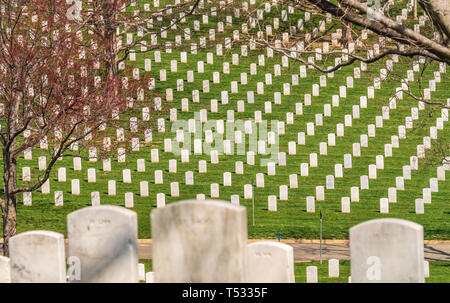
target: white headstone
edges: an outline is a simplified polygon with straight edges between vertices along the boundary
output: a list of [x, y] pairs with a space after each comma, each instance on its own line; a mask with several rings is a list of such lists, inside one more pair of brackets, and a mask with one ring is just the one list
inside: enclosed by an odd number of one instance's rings
[[94, 206], [99, 206], [100, 204], [100, 192], [91, 192], [91, 205]]
[[316, 186], [316, 200], [319, 201], [324, 201], [325, 199], [325, 187], [323, 186]]
[[350, 197], [342, 197], [341, 200], [341, 212], [344, 213], [350, 213]]
[[281, 243], [265, 241], [259, 241], [247, 245], [247, 283], [295, 283], [293, 247], [289, 245]]
[[55, 206], [63, 206], [63, 191], [55, 191], [54, 194], [55, 202]]
[[8, 257], [0, 256], [0, 283], [11, 283], [11, 269], [10, 260]]
[[423, 227], [419, 224], [404, 220], [391, 218], [371, 220], [357, 225], [350, 229], [350, 240], [351, 272], [352, 282], [363, 283], [375, 282], [382, 283], [424, 283], [424, 258]]
[[306, 203], [307, 203], [306, 207], [306, 211], [309, 212], [310, 212], [314, 213], [315, 211], [315, 197], [313, 196], [307, 196], [306, 199]]
[[211, 198], [219, 198], [219, 184], [215, 183], [212, 183], [210, 186], [210, 194]]
[[89, 168], [88, 171], [88, 183], [95, 183], [96, 181], [96, 172], [95, 168]]
[[157, 208], [162, 208], [166, 206], [165, 199], [165, 194], [163, 193], [158, 193], [157, 196]]
[[80, 279], [73, 282], [92, 283], [100, 283], [108, 282], [121, 283], [128, 282], [135, 283], [139, 282], [138, 269], [137, 230], [137, 216], [135, 212], [121, 207], [108, 205], [84, 208], [71, 213], [67, 217], [67, 222], [69, 245], [69, 257], [76, 257], [79, 259], [80, 271]]
[[337, 259], [331, 259], [329, 260], [328, 261], [328, 276], [331, 277], [339, 277], [339, 260]]
[[318, 273], [317, 266], [307, 266], [306, 269], [306, 282], [309, 283], [318, 283]]
[[389, 187], [391, 188], [388, 188], [388, 202], [396, 203], [397, 201], [397, 188], [393, 187]]
[[64, 244], [64, 235], [56, 232], [39, 230], [35, 231], [31, 231], [18, 234], [10, 238], [9, 242], [10, 254], [10, 271], [12, 283], [66, 283], [66, 277], [65, 251]]
[[359, 187], [351, 187], [351, 202], [359, 202]]
[[116, 195], [116, 181], [114, 180], [109, 180], [108, 183], [108, 195]]
[[152, 230], [152, 263], [155, 275], [155, 282], [161, 283], [168, 282], [173, 283], [180, 282], [189, 283], [246, 282], [247, 238], [247, 224], [246, 209], [241, 206], [235, 206], [225, 202], [209, 201], [202, 202], [191, 200], [169, 204], [166, 208], [152, 210], [151, 214]]
[[140, 196], [143, 197], [147, 197], [149, 196], [148, 181], [142, 181], [138, 184], [140, 184]]

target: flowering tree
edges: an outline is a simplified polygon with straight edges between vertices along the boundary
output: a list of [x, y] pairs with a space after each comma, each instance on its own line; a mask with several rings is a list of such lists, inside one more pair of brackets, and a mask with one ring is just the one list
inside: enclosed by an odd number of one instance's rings
[[[138, 53], [142, 53], [163, 47], [157, 44], [149, 45], [146, 42], [152, 34], [159, 34], [177, 26], [180, 22], [184, 22], [187, 16], [192, 15], [198, 6], [201, 0], [189, 0], [162, 8], [150, 10], [149, 4], [143, 9], [136, 6], [136, 1], [122, 0], [100, 0], [88, 3], [83, 7], [78, 9], [73, 17], [75, 21], [88, 27], [97, 37], [103, 41], [104, 47], [104, 54], [102, 57], [107, 75], [112, 76], [117, 75], [119, 69], [118, 64], [126, 60], [131, 51]], [[122, 41], [127, 40], [126, 36], [133, 33], [137, 33], [137, 38], [130, 42], [122, 43]], [[142, 46], [140, 50], [135, 48]]]
[[[94, 147], [106, 153], [113, 150], [114, 143], [109, 138], [109, 132], [121, 127], [138, 133], [139, 124], [137, 119], [131, 120], [143, 107], [154, 108], [154, 104], [149, 100], [148, 81], [143, 77], [136, 76], [131, 79], [117, 75], [107, 75], [98, 59], [103, 56], [106, 48], [101, 39], [82, 30], [85, 25], [72, 19], [67, 12], [70, 7], [65, 1], [51, 0], [1, 0], [0, 25], [0, 114], [0, 120], [4, 126], [0, 132], [0, 141], [2, 145], [3, 163], [4, 197], [1, 202], [3, 225], [4, 254], [9, 255], [8, 239], [16, 234], [16, 206], [18, 193], [35, 191], [46, 182], [57, 160], [69, 150], [75, 150], [79, 147]], [[44, 171], [23, 186], [18, 187], [16, 166], [22, 152], [28, 152], [38, 144], [49, 151], [49, 160]], [[90, 41], [90, 47], [86, 47], [86, 41]]]

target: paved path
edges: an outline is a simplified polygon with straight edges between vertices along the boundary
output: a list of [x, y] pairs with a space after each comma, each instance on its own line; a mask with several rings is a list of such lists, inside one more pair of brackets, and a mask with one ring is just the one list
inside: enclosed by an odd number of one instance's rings
[[[318, 240], [282, 240], [281, 242], [293, 246], [294, 250], [294, 261], [299, 262], [316, 261], [320, 260], [320, 245]], [[350, 258], [348, 240], [327, 240], [322, 245], [322, 256], [323, 260], [335, 259], [342, 260], [349, 260]], [[433, 261], [450, 261], [450, 241], [425, 241], [424, 247], [425, 259]], [[138, 240], [138, 253], [139, 259], [152, 259], [152, 245], [151, 240]], [[66, 241], [66, 256], [68, 256], [67, 238]], [[260, 241], [262, 240], [249, 240], [249, 242]], [[2, 250], [0, 247], [0, 254]]]
[[[294, 260], [297, 262], [320, 260], [320, 243], [286, 243], [293, 246], [294, 250]], [[327, 243], [322, 245], [322, 256], [323, 260], [333, 259], [334, 258], [340, 260], [349, 260], [350, 258], [348, 243]], [[450, 243], [440, 243], [436, 244], [424, 244], [425, 260], [433, 260], [450, 261]], [[139, 259], [152, 259], [152, 243], [138, 243], [138, 249]]]
[[[282, 240], [281, 242], [293, 246], [294, 250], [294, 261], [299, 262], [316, 261], [320, 260], [320, 245], [318, 240]], [[344, 260], [349, 260], [350, 258], [348, 240], [327, 240], [322, 245], [322, 259], [325, 260], [333, 259]], [[450, 241], [425, 241], [424, 247], [425, 259], [433, 261], [450, 261]], [[139, 259], [152, 259], [152, 244], [151, 240], [138, 240], [138, 253]], [[67, 238], [66, 241], [66, 256], [68, 256]], [[249, 240], [249, 242], [258, 241], [262, 241], [260, 240]], [[0, 247], [0, 254], [2, 250]]]

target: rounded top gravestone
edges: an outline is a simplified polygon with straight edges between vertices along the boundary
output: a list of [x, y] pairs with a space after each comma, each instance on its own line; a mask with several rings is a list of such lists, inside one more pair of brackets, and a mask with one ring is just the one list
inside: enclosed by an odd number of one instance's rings
[[151, 214], [153, 267], [155, 274], [155, 282], [209, 283], [232, 282], [246, 282], [247, 215], [245, 207], [233, 205], [227, 202], [214, 200], [199, 201], [195, 200], [187, 200], [169, 204], [166, 208], [152, 210]]
[[16, 283], [62, 283], [66, 282], [65, 262], [64, 235], [51, 231], [35, 230], [37, 231], [30, 231], [18, 234], [10, 238], [10, 253], [11, 275], [11, 282]]
[[0, 256], [0, 283], [11, 283], [10, 262], [10, 260], [8, 257]]
[[294, 266], [293, 247], [289, 245], [271, 241], [259, 241], [247, 245], [247, 283], [295, 283]]
[[102, 205], [93, 207], [87, 207], [71, 213], [67, 216], [68, 235], [69, 245], [69, 257], [77, 257], [80, 262], [80, 279], [73, 282], [112, 282], [119, 283], [130, 282], [135, 283], [139, 282], [138, 271], [137, 228], [137, 216], [135, 212], [121, 207], [109, 205]]
[[357, 225], [350, 229], [350, 243], [351, 271], [352, 283], [407, 283], [424, 283], [424, 256], [423, 227], [416, 223], [406, 220], [391, 218], [370, 220]]

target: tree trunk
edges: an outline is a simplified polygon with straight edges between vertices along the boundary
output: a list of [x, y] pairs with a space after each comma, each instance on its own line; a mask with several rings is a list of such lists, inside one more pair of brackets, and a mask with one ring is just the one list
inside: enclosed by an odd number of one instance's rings
[[5, 198], [2, 202], [3, 235], [3, 256], [9, 256], [9, 239], [16, 234], [16, 214], [17, 194], [11, 194], [17, 187], [16, 159], [11, 159], [10, 155], [10, 150], [3, 149], [4, 170], [3, 174]]
[[448, 47], [450, 46], [450, 6], [448, 5], [448, 1], [438, 0], [418, 0], [419, 3], [433, 23], [439, 31], [443, 37], [444, 44]]
[[118, 62], [117, 39], [116, 31], [117, 29], [117, 5], [111, 0], [105, 0], [102, 4], [102, 16], [104, 24], [104, 35], [106, 66], [106, 74], [109, 80], [113, 78], [118, 75]]
[[341, 27], [342, 31], [342, 35], [340, 41], [339, 39], [339, 43], [343, 48], [347, 48], [349, 43], [353, 42], [352, 33], [351, 23], [349, 23], [345, 21], [342, 20], [342, 25]]
[[117, 75], [118, 71], [118, 58], [116, 48], [116, 36], [115, 29], [113, 28], [106, 28], [105, 31], [105, 43], [106, 69], [106, 73], [108, 77], [108, 79], [112, 79]]
[[[346, 21], [346, 20], [341, 19], [341, 27], [342, 33], [341, 37], [338, 42], [342, 46], [340, 47], [346, 48], [348, 47], [348, 43], [353, 42], [352, 33], [351, 23]], [[351, 8], [339, 2], [339, 6], [344, 10], [351, 10]]]
[[13, 94], [12, 100], [7, 117], [7, 123], [5, 128], [8, 140], [3, 143], [3, 170], [4, 192], [4, 201], [1, 202], [3, 225], [3, 253], [5, 256], [9, 256], [9, 239], [16, 234], [16, 214], [17, 194], [13, 192], [17, 189], [17, 155], [15, 155], [16, 149], [16, 139], [19, 129], [19, 114], [20, 106], [23, 94], [23, 80], [17, 76], [21, 73], [15, 72], [12, 78], [19, 89]]

